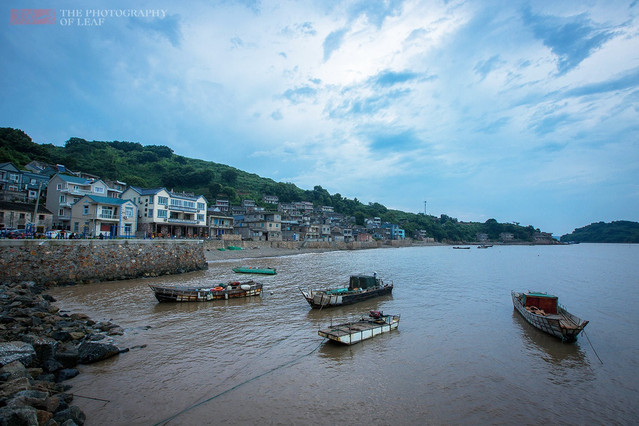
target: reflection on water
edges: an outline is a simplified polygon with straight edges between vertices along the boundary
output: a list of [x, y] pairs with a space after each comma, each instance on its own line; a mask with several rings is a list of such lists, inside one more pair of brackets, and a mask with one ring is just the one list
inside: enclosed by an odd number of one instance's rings
[[[529, 324], [514, 308], [513, 311], [513, 322], [521, 332], [523, 339], [523, 343], [527, 349], [531, 354], [538, 353], [544, 361], [557, 365], [564, 363], [570, 363], [575, 366], [589, 367], [589, 360], [580, 345], [563, 343], [560, 339], [543, 332]], [[579, 340], [584, 339], [581, 334]]]
[[[255, 278], [264, 284], [263, 297], [196, 303], [158, 304], [148, 285], [206, 285], [238, 279], [230, 269], [239, 262], [213, 262], [208, 270], [189, 274], [55, 289], [50, 293], [58, 299], [58, 306], [70, 312], [85, 312], [96, 320], [109, 319], [126, 329], [118, 345], [135, 349], [103, 363], [81, 367], [81, 374], [70, 381], [76, 394], [111, 400], [108, 404], [77, 398], [75, 402], [87, 413], [87, 424], [153, 424], [183, 411], [172, 424], [225, 424], [391, 424], [634, 423], [637, 418], [639, 332], [636, 327], [639, 298], [636, 284], [638, 247], [580, 245], [556, 247], [495, 247], [489, 250], [453, 250], [448, 247], [386, 249], [304, 255], [269, 259], [269, 266], [278, 268], [278, 275]], [[513, 308], [509, 292], [516, 287], [542, 289], [556, 294], [582, 317], [591, 320], [588, 331], [606, 364], [599, 364], [584, 340], [568, 345], [530, 326]], [[338, 308], [316, 310], [309, 307], [297, 287], [332, 287], [347, 282], [350, 273], [372, 273], [396, 284], [392, 295]], [[352, 346], [330, 344], [317, 335], [318, 328], [363, 316], [371, 309], [402, 315], [399, 329]]]

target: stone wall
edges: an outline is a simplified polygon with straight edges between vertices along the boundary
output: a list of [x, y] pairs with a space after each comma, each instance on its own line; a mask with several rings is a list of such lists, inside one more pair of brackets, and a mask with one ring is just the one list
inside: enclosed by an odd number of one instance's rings
[[204, 243], [206, 249], [211, 249], [226, 248], [230, 246], [236, 246], [245, 249], [257, 247], [264, 248], [299, 249], [317, 249], [340, 250], [349, 250], [375, 248], [379, 248], [383, 246], [382, 242], [375, 241], [367, 242], [352, 242], [346, 243], [342, 242], [312, 241], [235, 241], [213, 240], [206, 240]]
[[0, 240], [0, 283], [22, 282], [26, 281], [48, 286], [127, 279], [168, 274], [174, 274], [205, 269], [207, 265], [202, 241], [195, 240], [41, 240]]

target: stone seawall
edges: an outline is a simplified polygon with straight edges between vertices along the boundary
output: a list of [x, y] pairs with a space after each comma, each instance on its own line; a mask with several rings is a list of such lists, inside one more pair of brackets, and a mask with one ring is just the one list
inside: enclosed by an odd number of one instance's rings
[[[351, 242], [347, 243], [343, 242], [311, 241], [240, 241], [208, 240], [204, 242], [205, 248], [210, 249], [226, 248], [230, 246], [240, 247], [244, 249], [255, 248], [255, 247], [264, 248], [299, 249], [338, 250], [353, 250], [375, 248], [379, 248], [385, 245], [381, 242], [377, 241], [365, 242]], [[410, 241], [402, 245], [410, 245]], [[393, 242], [395, 245], [401, 242]]]
[[0, 240], [0, 283], [29, 282], [49, 286], [128, 279], [169, 274], [174, 274], [205, 269], [207, 265], [202, 241], [195, 240], [41, 240]]

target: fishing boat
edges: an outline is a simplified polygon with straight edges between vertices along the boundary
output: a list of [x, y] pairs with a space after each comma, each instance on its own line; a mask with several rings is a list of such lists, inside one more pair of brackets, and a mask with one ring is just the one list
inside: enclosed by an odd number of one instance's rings
[[523, 293], [512, 291], [511, 294], [515, 309], [532, 325], [545, 332], [561, 339], [565, 342], [575, 342], [579, 333], [581, 333], [589, 321], [585, 321], [570, 313], [558, 303], [558, 297], [546, 293], [536, 292]]
[[468, 246], [454, 246], [453, 249], [470, 249], [470, 247]]
[[274, 275], [277, 273], [275, 268], [266, 267], [264, 268], [248, 266], [237, 267], [233, 268], [233, 271], [237, 273], [251, 274], [255, 274]]
[[400, 315], [385, 315], [379, 311], [370, 311], [368, 317], [363, 317], [357, 321], [344, 323], [337, 325], [332, 325], [327, 328], [318, 330], [318, 335], [342, 344], [351, 345], [398, 328], [400, 319]]
[[168, 287], [149, 285], [159, 302], [203, 302], [215, 300], [223, 300], [261, 295], [262, 289], [262, 284], [249, 280], [251, 281], [240, 282], [236, 281], [225, 284], [219, 284], [214, 287], [190, 287], [182, 286]]
[[351, 275], [348, 287], [344, 287], [320, 290], [304, 290], [300, 288], [301, 292], [311, 307], [317, 309], [351, 304], [376, 297], [391, 294], [393, 287], [393, 283], [387, 284], [375, 274], [373, 275]]
[[484, 249], [488, 248], [493, 247], [493, 245], [489, 245], [483, 244], [476, 247], [479, 249]]

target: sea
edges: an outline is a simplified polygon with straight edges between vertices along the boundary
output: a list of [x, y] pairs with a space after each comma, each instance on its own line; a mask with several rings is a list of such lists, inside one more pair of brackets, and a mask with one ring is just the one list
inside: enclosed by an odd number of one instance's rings
[[[208, 270], [180, 275], [55, 288], [48, 291], [64, 313], [85, 313], [97, 321], [110, 321], [124, 328], [124, 335], [114, 338], [117, 346], [131, 350], [103, 362], [79, 367], [81, 374], [68, 381], [74, 401], [86, 414], [86, 425], [442, 425], [581, 424], [630, 425], [639, 423], [639, 244], [578, 244], [545, 246], [499, 245], [485, 249], [456, 250], [449, 246], [390, 248], [305, 254], [270, 258], [210, 261]], [[512, 307], [511, 290], [547, 292], [556, 295], [567, 310], [590, 323], [575, 344], [567, 344], [532, 327]], [[345, 286], [351, 274], [374, 274], [395, 286], [392, 295], [338, 308], [311, 309], [299, 289]], [[262, 297], [195, 303], [157, 303], [149, 284], [211, 286], [218, 283], [252, 278], [264, 284]], [[319, 328], [359, 318], [370, 310], [402, 315], [398, 329], [352, 346], [339, 345], [317, 336]], [[277, 276], [237, 275], [230, 269], [243, 265], [277, 268]]]

